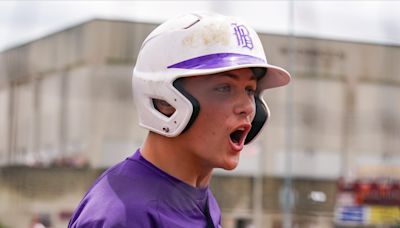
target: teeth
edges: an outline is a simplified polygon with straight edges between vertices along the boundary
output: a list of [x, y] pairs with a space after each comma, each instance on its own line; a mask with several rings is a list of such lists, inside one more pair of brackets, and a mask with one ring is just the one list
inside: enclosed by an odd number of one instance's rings
[[238, 128], [238, 130], [243, 131], [246, 129], [243, 127], [240, 128]]

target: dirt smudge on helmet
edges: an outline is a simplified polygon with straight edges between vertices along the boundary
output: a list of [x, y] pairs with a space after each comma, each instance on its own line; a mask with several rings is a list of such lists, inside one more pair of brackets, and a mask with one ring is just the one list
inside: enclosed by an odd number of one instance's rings
[[203, 27], [201, 30], [196, 30], [185, 37], [183, 38], [182, 43], [186, 46], [197, 47], [205, 45], [209, 46], [214, 45], [218, 45], [216, 44], [227, 46], [225, 45], [229, 45], [233, 35], [230, 27], [228, 26], [214, 23]]

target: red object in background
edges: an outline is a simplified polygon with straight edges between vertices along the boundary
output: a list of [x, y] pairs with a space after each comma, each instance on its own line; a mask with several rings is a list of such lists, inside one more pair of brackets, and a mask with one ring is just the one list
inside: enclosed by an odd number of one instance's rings
[[359, 181], [356, 185], [356, 203], [360, 205], [362, 204], [373, 205], [398, 206], [400, 206], [400, 194], [399, 183], [397, 182], [385, 180], [373, 180], [371, 181]]
[[399, 183], [381, 182], [382, 183], [378, 183], [376, 188], [364, 197], [364, 203], [366, 204], [377, 205], [381, 205], [400, 206], [400, 196]]
[[360, 205], [365, 203], [364, 202], [364, 201], [367, 195], [371, 193], [372, 185], [371, 183], [364, 181], [358, 181], [356, 185], [356, 203]]
[[349, 193], [354, 194], [354, 200], [357, 205], [375, 205], [396, 206], [400, 206], [400, 180], [382, 179], [375, 179], [373, 180], [361, 179], [353, 181], [347, 181], [342, 178], [338, 179], [338, 194], [346, 192]]

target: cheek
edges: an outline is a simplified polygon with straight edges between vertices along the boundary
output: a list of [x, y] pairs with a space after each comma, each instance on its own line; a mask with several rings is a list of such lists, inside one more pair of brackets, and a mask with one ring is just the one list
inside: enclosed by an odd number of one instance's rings
[[226, 126], [225, 122], [229, 119], [229, 113], [226, 106], [225, 108], [221, 103], [215, 102], [209, 102], [209, 103], [201, 105], [200, 112], [198, 117], [198, 121], [197, 125], [205, 132], [210, 136], [217, 136], [223, 129], [224, 131]]
[[204, 109], [204, 116], [203, 116], [206, 120], [208, 122], [213, 125], [214, 129], [216, 127], [222, 127], [224, 123], [228, 118], [231, 112], [229, 111], [229, 107], [228, 107], [222, 103], [216, 102], [212, 103], [214, 104], [209, 103]]
[[198, 95], [198, 100], [200, 104], [200, 112], [198, 117], [199, 121], [202, 128], [208, 128], [209, 134], [215, 135], [222, 130], [225, 126], [226, 121], [231, 117], [233, 108], [232, 105], [233, 102], [225, 99], [225, 100], [217, 96], [211, 96], [201, 95], [203, 96]]
[[212, 130], [210, 133], [211, 136], [215, 136], [217, 134], [215, 130]]

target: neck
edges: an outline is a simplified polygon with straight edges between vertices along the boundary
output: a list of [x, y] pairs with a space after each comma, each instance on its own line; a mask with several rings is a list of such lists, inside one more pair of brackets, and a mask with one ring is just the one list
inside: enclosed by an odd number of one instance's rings
[[148, 161], [165, 172], [194, 187], [207, 187], [211, 178], [212, 168], [210, 167], [202, 166], [201, 162], [190, 152], [190, 148], [187, 147], [187, 143], [183, 142], [182, 138], [178, 137], [170, 138], [151, 132], [150, 131], [141, 150], [142, 156]]

